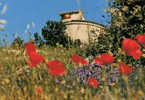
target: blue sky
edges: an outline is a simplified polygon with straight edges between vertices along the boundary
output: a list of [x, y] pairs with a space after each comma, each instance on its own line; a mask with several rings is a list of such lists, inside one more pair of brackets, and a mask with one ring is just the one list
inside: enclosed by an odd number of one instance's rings
[[[97, 22], [97, 23], [106, 24], [106, 20], [108, 20], [108, 18], [106, 19], [102, 18], [101, 16], [105, 14], [103, 11], [103, 8], [107, 8], [107, 0], [2, 0], [2, 3], [7, 5], [7, 9], [6, 13], [0, 16], [1, 18], [7, 20], [7, 24], [5, 26], [5, 33], [9, 34], [9, 41], [12, 41], [12, 34], [15, 33], [22, 37], [24, 35], [22, 35], [26, 30], [28, 31], [41, 33], [41, 28], [46, 24], [44, 23], [48, 20], [55, 20], [59, 21], [60, 19], [59, 13], [62, 12], [77, 11], [75, 10], [82, 9], [84, 12], [84, 16], [86, 20], [89, 20]], [[28, 30], [26, 27], [28, 23], [30, 26], [30, 28]], [[32, 24], [33, 21], [33, 26]], [[27, 35], [26, 38], [27, 40]]]

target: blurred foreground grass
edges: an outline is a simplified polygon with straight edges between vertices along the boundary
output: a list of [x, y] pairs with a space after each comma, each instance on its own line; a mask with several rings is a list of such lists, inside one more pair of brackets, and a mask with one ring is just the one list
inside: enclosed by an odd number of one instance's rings
[[98, 85], [98, 87], [96, 88], [91, 87], [87, 84], [82, 84], [80, 83], [78, 78], [71, 80], [69, 76], [74, 68], [76, 68], [76, 65], [72, 62], [71, 58], [73, 54], [77, 52], [78, 48], [73, 48], [67, 49], [63, 48], [43, 47], [45, 48], [38, 49], [39, 53], [46, 59], [48, 60], [57, 59], [65, 63], [67, 71], [68, 72], [64, 75], [57, 77], [51, 76], [47, 67], [43, 64], [41, 64], [36, 67], [32, 68], [27, 65], [28, 57], [24, 49], [15, 50], [10, 48], [1, 48], [0, 51], [0, 100], [145, 100], [145, 68], [143, 67], [139, 67], [134, 71], [135, 75], [135, 76], [132, 77], [138, 78], [130, 83], [136, 84], [134, 86], [130, 86], [128, 79], [128, 76], [123, 76], [125, 75], [120, 76], [124, 82], [123, 84], [117, 83], [112, 84], [112, 86], [102, 85]]

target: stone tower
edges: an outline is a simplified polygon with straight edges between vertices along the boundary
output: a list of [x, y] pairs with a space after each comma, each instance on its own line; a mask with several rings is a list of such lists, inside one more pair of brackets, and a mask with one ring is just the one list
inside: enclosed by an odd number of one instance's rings
[[73, 40], [80, 39], [80, 41], [84, 43], [88, 43], [89, 41], [89, 39], [96, 39], [100, 33], [104, 33], [104, 31], [103, 31], [105, 27], [102, 25], [91, 21], [87, 21], [84, 19], [82, 10], [77, 10], [79, 11], [70, 12], [60, 13], [61, 19], [61, 21], [65, 23], [66, 27], [66, 34], [72, 38]]

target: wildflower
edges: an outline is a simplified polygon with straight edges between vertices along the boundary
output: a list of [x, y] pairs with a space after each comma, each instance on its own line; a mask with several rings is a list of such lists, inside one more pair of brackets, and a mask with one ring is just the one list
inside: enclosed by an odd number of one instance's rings
[[129, 39], [124, 39], [122, 43], [122, 47], [123, 51], [127, 52], [131, 51], [135, 51], [139, 49], [139, 45], [135, 40]]
[[58, 60], [53, 60], [49, 61], [47, 65], [48, 65], [49, 70], [52, 75], [57, 76], [58, 76], [65, 73], [65, 65], [61, 62]]
[[99, 58], [96, 57], [94, 60], [95, 63], [100, 66], [104, 64], [103, 60]]
[[141, 45], [142, 43], [145, 48], [145, 34], [143, 35], [137, 34], [139, 35], [136, 35], [137, 42], [138, 41]]
[[30, 61], [29, 60], [28, 65], [32, 66], [33, 67], [38, 66], [36, 65], [40, 64], [40, 62], [44, 61], [44, 58], [40, 56], [40, 54], [35, 52], [31, 52], [29, 55]]
[[123, 74], [128, 74], [132, 72], [134, 70], [132, 68], [128, 66], [123, 63], [120, 63], [120, 66], [119, 71]]
[[75, 54], [75, 55], [72, 56], [72, 61], [77, 64], [81, 64], [80, 63], [84, 65], [88, 65], [88, 62], [83, 58]]
[[105, 53], [103, 54], [102, 54], [100, 58], [104, 63], [108, 64], [113, 63], [114, 59], [112, 55], [110, 54]]
[[126, 52], [127, 52], [128, 55], [133, 57], [135, 59], [139, 59], [142, 54], [142, 53], [139, 48], [139, 44], [134, 40], [129, 39], [125, 39], [124, 41], [123, 39], [122, 46], [122, 50]]
[[82, 64], [84, 65], [88, 65], [88, 61], [82, 58], [81, 61]]
[[93, 83], [93, 88], [96, 88], [98, 85], [98, 81], [93, 78], [89, 78], [89, 82], [88, 83], [90, 87]]
[[[92, 77], [97, 80], [97, 82], [101, 84], [101, 83], [105, 81], [105, 82], [107, 81], [109, 86], [110, 84], [111, 86], [112, 82], [116, 82], [119, 77], [120, 77], [120, 73], [118, 69], [119, 68], [107, 66], [103, 66], [104, 68], [103, 68], [98, 65], [94, 63], [91, 64], [89, 64], [89, 67], [84, 66], [75, 68], [76, 69], [72, 70], [72, 72], [70, 76], [70, 79], [72, 82], [77, 75], [77, 81], [81, 83], [81, 84], [85, 84], [89, 82], [90, 77]], [[104, 73], [106, 75], [102, 75], [102, 71], [103, 72], [105, 67], [106, 71], [107, 69], [106, 73]], [[73, 82], [72, 83], [73, 85]]]
[[136, 34], [136, 38], [138, 42], [142, 44], [143, 43], [145, 43], [145, 34], [143, 35], [138, 34], [137, 36]]
[[36, 52], [36, 49], [34, 44], [30, 42], [28, 42], [27, 44], [26, 42], [25, 48], [28, 55], [32, 52]]
[[39, 87], [36, 87], [36, 93], [40, 96], [42, 93], [43, 95], [43, 89]]
[[72, 60], [74, 63], [79, 64], [80, 62], [81, 57], [75, 54], [75, 55], [72, 56]]
[[142, 53], [139, 49], [135, 51], [132, 51], [128, 52], [128, 55], [132, 56], [134, 59], [139, 59], [140, 57], [141, 55], [142, 57]]
[[40, 65], [40, 62], [44, 61], [44, 58], [40, 56], [40, 54], [36, 52], [36, 50], [35, 45], [30, 42], [28, 42], [27, 44], [26, 42], [25, 48], [28, 55], [30, 59], [30, 61], [26, 63], [29, 64], [27, 65], [34, 67], [38, 65], [39, 63]]

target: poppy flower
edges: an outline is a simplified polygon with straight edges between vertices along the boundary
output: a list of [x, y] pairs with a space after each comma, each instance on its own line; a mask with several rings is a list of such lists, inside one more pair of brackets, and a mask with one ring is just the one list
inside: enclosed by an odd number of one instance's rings
[[103, 60], [99, 58], [96, 57], [94, 60], [95, 63], [100, 66], [104, 64]]
[[88, 65], [88, 61], [82, 58], [81, 61], [82, 64], [84, 65]]
[[65, 67], [64, 63], [60, 62], [62, 61], [56, 60], [53, 60], [49, 61], [47, 65], [51, 74], [55, 76], [58, 76], [65, 73]]
[[120, 63], [120, 66], [119, 71], [123, 74], [128, 74], [132, 72], [134, 70], [132, 68], [128, 66], [123, 63]]
[[40, 64], [40, 62], [44, 61], [44, 58], [40, 56], [40, 54], [35, 52], [31, 52], [29, 55], [30, 61], [29, 60], [28, 65], [32, 66], [33, 67], [38, 66], [36, 65]]
[[128, 55], [132, 56], [135, 60], [140, 58], [142, 55], [142, 53], [139, 49], [135, 51], [130, 51], [129, 50]]
[[135, 59], [139, 59], [141, 57], [142, 53], [139, 48], [139, 44], [134, 40], [129, 39], [125, 39], [124, 41], [123, 39], [122, 46], [122, 50], [126, 52], [127, 52], [128, 55], [133, 57]]
[[27, 44], [26, 42], [25, 48], [28, 55], [32, 52], [36, 52], [36, 49], [34, 44], [30, 42], [28, 42]]
[[103, 54], [102, 54], [100, 58], [104, 63], [108, 64], [113, 63], [114, 59], [112, 55], [110, 54], [105, 53]]
[[81, 64], [80, 63], [84, 65], [88, 65], [88, 62], [83, 58], [75, 54], [75, 55], [72, 56], [72, 61], [77, 64]]
[[139, 45], [135, 40], [129, 39], [124, 39], [122, 43], [122, 50], [126, 52], [133, 51], [135, 51], [139, 49]]
[[143, 35], [138, 34], [137, 36], [136, 34], [136, 37], [137, 41], [145, 47], [145, 34]]
[[93, 78], [89, 78], [89, 83], [88, 81], [89, 86], [93, 85], [93, 88], [96, 88], [98, 85], [98, 81]]
[[136, 38], [138, 42], [142, 44], [143, 43], [145, 43], [145, 34], [143, 35], [138, 34], [137, 36], [136, 34]]

